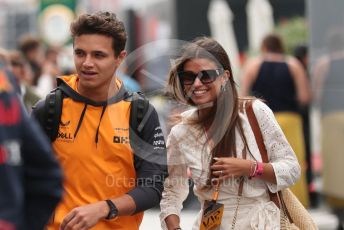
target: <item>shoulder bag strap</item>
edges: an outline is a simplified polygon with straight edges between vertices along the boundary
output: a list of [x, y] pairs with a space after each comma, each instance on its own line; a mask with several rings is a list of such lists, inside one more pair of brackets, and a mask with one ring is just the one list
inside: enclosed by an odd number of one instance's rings
[[[269, 163], [269, 161], [267, 151], [264, 143], [262, 134], [256, 117], [254, 113], [252, 104], [252, 100], [251, 100], [247, 102], [246, 111], [247, 117], [255, 137], [262, 159], [264, 163]], [[283, 197], [282, 199], [282, 194], [280, 191], [279, 194], [281, 199], [281, 203], [279, 200], [278, 195], [277, 193], [272, 193], [268, 188], [269, 197], [270, 195], [270, 200], [274, 202], [277, 206], [277, 207], [281, 208], [281, 204], [283, 206], [287, 216], [291, 223], [293, 223], [292, 219], [289, 213], [284, 204]]]

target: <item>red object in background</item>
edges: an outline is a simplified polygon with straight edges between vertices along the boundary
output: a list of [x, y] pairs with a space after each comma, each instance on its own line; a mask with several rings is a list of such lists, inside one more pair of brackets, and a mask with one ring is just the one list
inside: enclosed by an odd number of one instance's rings
[[322, 161], [321, 154], [319, 153], [313, 153], [312, 158], [312, 170], [316, 175], [321, 173], [323, 167], [322, 165]]
[[242, 52], [239, 53], [239, 58], [240, 66], [243, 66], [245, 63], [247, 58], [246, 53]]
[[16, 228], [13, 224], [9, 222], [4, 220], [0, 220], [0, 230], [15, 230]]
[[[5, 163], [7, 160], [7, 156], [6, 149], [2, 146], [0, 144], [0, 165]], [[0, 229], [1, 230], [1, 227]]]
[[15, 125], [19, 123], [20, 121], [21, 116], [20, 111], [20, 105], [17, 98], [15, 97], [14, 96], [11, 100], [10, 105], [8, 106], [6, 106], [4, 102], [1, 101], [0, 104], [0, 124], [3, 125]]

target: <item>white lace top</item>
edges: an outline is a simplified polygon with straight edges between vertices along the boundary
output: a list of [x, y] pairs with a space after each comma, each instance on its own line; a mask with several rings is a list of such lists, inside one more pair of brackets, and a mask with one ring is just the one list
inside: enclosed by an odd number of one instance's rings
[[[275, 204], [270, 201], [267, 188], [272, 192], [276, 192], [292, 185], [297, 181], [300, 176], [300, 167], [296, 158], [295, 154], [287, 141], [272, 112], [263, 102], [256, 100], [253, 103], [253, 109], [259, 124], [267, 150], [269, 159], [273, 167], [276, 176], [277, 184], [271, 184], [257, 178], [249, 180], [245, 178], [242, 196], [235, 225], [235, 229], [279, 229], [279, 210]], [[214, 189], [204, 189], [209, 172], [210, 154], [210, 147], [204, 144], [206, 140], [206, 135], [204, 131], [188, 124], [183, 119], [182, 122], [173, 127], [169, 135], [167, 142], [168, 153], [169, 177], [165, 180], [162, 198], [160, 205], [161, 209], [160, 217], [163, 229], [166, 229], [164, 220], [168, 215], [175, 214], [179, 216], [182, 208], [182, 204], [188, 195], [189, 189], [187, 170], [189, 168], [191, 173], [191, 177], [195, 184], [194, 188], [194, 192], [203, 206], [204, 200], [211, 200]], [[229, 229], [233, 222], [234, 210], [237, 205], [237, 197], [239, 184], [237, 180], [233, 179], [229, 179], [221, 185], [218, 202], [223, 203], [225, 211], [222, 220], [221, 229]], [[242, 121], [244, 131], [251, 154], [247, 153], [247, 159], [255, 159], [260, 162], [262, 162], [261, 156], [252, 130], [245, 112], [239, 114]], [[237, 156], [241, 158], [244, 144], [237, 130], [236, 137], [236, 144]], [[183, 113], [181, 117], [186, 118], [196, 115], [195, 110], [190, 110]], [[201, 212], [200, 212], [192, 229], [199, 229], [200, 224]]]

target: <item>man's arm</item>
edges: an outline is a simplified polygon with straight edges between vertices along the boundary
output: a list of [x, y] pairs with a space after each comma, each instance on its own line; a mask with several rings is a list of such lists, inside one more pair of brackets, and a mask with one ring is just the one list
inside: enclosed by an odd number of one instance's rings
[[[88, 229], [96, 225], [100, 220], [105, 219], [108, 215], [110, 209], [105, 200], [97, 202], [75, 208], [70, 212], [66, 215], [61, 224], [60, 229], [63, 230], [67, 230], [74, 229], [72, 230], [83, 229]], [[131, 196], [126, 194], [122, 196], [111, 200], [115, 205], [118, 210], [118, 216], [126, 216], [131, 215], [134, 213], [136, 206], [134, 201]]]
[[130, 138], [131, 140], [131, 145], [135, 153], [135, 166], [137, 178], [137, 186], [132, 190], [127, 193], [134, 201], [136, 205], [135, 213], [143, 211], [158, 205], [160, 201], [163, 188], [164, 179], [168, 176], [167, 169], [167, 160], [165, 140], [160, 125], [157, 112], [151, 104], [145, 116], [149, 116], [147, 120], [143, 119], [143, 128], [140, 135], [132, 134]]

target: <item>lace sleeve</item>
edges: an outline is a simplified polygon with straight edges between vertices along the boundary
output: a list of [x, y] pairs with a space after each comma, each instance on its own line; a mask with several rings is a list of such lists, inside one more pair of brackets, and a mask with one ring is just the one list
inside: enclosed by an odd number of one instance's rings
[[162, 194], [162, 199], [160, 203], [161, 212], [160, 215], [161, 225], [163, 229], [167, 229], [164, 221], [167, 216], [174, 214], [180, 216], [180, 212], [183, 206], [181, 205], [186, 198], [189, 192], [189, 189], [187, 173], [187, 167], [184, 156], [184, 153], [180, 152], [178, 146], [178, 142], [177, 138], [173, 134], [175, 130], [173, 128], [167, 140], [167, 156], [168, 170], [169, 176], [165, 179], [164, 186], [164, 190]]
[[261, 101], [257, 100], [253, 104], [253, 109], [258, 121], [263, 137], [264, 141], [267, 151], [270, 163], [272, 164], [275, 173], [277, 184], [267, 183], [268, 187], [271, 192], [276, 192], [282, 189], [290, 186], [296, 183], [299, 178], [301, 174], [301, 170], [295, 154], [292, 148], [288, 142], [283, 132], [277, 122], [271, 109]]

